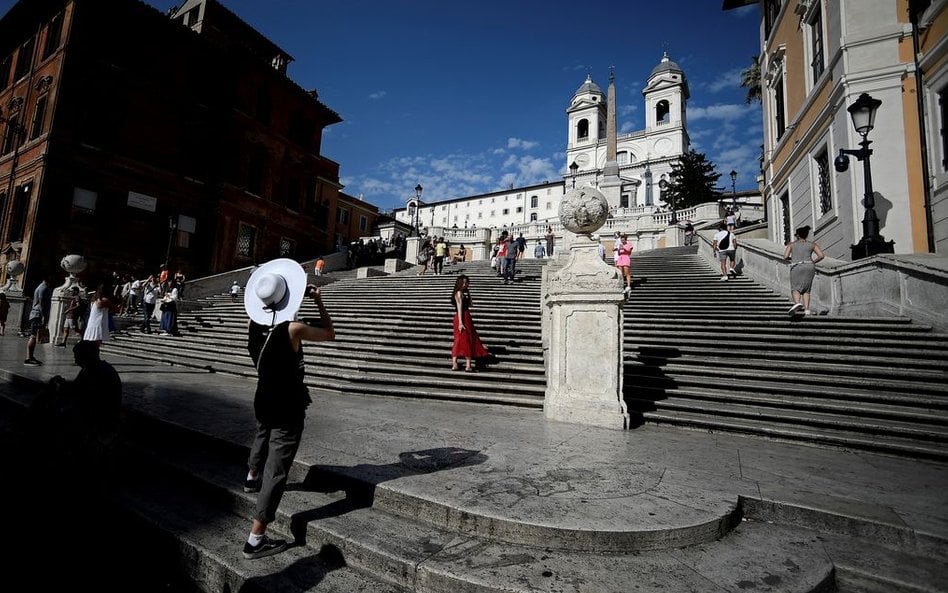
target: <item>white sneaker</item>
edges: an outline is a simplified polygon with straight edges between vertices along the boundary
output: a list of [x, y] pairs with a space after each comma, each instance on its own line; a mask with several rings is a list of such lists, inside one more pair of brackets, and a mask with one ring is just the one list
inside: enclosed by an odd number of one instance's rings
[[726, 275], [722, 275], [722, 276], [719, 280], [726, 281], [730, 278]]
[[800, 310], [804, 307], [801, 303], [794, 303], [789, 309], [787, 313], [792, 314]]

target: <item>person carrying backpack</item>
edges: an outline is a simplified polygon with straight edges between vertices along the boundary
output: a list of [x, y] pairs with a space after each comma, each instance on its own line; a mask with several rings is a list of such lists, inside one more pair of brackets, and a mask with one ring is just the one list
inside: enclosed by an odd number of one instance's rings
[[737, 241], [735, 236], [728, 228], [727, 223], [721, 222], [719, 225], [719, 232], [714, 235], [713, 242], [713, 250], [714, 254], [719, 260], [722, 274], [721, 281], [727, 281], [731, 275], [735, 275], [735, 257], [737, 245]]

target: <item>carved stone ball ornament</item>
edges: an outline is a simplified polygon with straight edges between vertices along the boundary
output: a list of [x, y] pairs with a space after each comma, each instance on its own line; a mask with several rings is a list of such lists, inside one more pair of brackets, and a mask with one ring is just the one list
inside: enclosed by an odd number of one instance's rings
[[12, 260], [7, 262], [6, 267], [6, 271], [9, 276], [14, 278], [22, 275], [25, 270], [25, 266], [21, 261], [17, 260]]
[[74, 275], [79, 273], [86, 269], [86, 263], [83, 256], [76, 254], [65, 255], [60, 264], [63, 270], [64, 270], [71, 275]]
[[559, 211], [560, 221], [566, 229], [574, 233], [590, 235], [604, 225], [607, 219], [609, 212], [608, 202], [605, 196], [597, 189], [591, 187], [571, 188], [561, 201]]

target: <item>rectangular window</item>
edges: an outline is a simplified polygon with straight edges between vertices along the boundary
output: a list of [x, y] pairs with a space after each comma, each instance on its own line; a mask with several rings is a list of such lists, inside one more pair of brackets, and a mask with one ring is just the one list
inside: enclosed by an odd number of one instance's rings
[[508, 208], [504, 208], [502, 211], [503, 216], [504, 215], [508, 215], [509, 214], [509, 210]]
[[240, 222], [237, 243], [237, 255], [244, 257], [252, 257], [255, 251], [255, 243], [256, 229], [249, 225]]
[[255, 147], [250, 150], [249, 162], [246, 172], [246, 188], [249, 192], [258, 196], [262, 196], [264, 192], [265, 180], [265, 174], [267, 162], [266, 150], [261, 147]]
[[19, 47], [14, 75], [14, 80], [18, 80], [30, 72], [32, 65], [35, 41], [35, 36]]
[[764, 13], [765, 35], [765, 39], [769, 38], [780, 12], [782, 0], [764, 0]]
[[46, 59], [56, 51], [60, 45], [63, 23], [63, 12], [54, 17], [48, 25], [46, 35], [42, 57], [42, 59]]
[[523, 211], [523, 207], [519, 206], [515, 208], [517, 213], [522, 213]]
[[76, 187], [73, 192], [72, 207], [83, 212], [91, 213], [95, 212], [98, 194], [96, 192]]
[[824, 59], [823, 34], [822, 13], [821, 7], [818, 2], [813, 8], [813, 15], [809, 23], [810, 31], [811, 66], [812, 80], [814, 86], [825, 68]]
[[35, 109], [29, 138], [32, 140], [37, 138], [44, 132], [45, 114], [47, 103], [47, 95], [44, 95], [37, 100]]
[[12, 67], [12, 56], [8, 55], [0, 62], [0, 90], [4, 90], [8, 86]]
[[480, 219], [482, 218], [482, 213], [478, 212], [478, 214], [477, 218]]
[[343, 225], [348, 224], [349, 220], [349, 211], [346, 209], [337, 206], [337, 213], [336, 220], [337, 224], [341, 224]]
[[285, 237], [281, 237], [280, 242], [280, 257], [291, 257], [295, 255], [295, 251], [296, 243], [291, 239]]
[[552, 208], [551, 202], [547, 202], [546, 205], [546, 209], [549, 210]]
[[11, 211], [11, 225], [7, 236], [7, 240], [12, 241], [18, 241], [22, 240], [26, 226], [26, 221], [30, 203], [30, 197], [33, 183], [27, 182], [15, 189], [13, 207]]
[[538, 197], [536, 196], [532, 196], [530, 202], [530, 207], [533, 208], [537, 208], [538, 206]]
[[781, 210], [782, 226], [782, 244], [786, 245], [787, 243], [792, 242], [791, 227], [790, 204], [789, 193], [785, 191], [779, 198]]
[[938, 92], [938, 100], [940, 115], [940, 129], [942, 153], [942, 158], [941, 162], [943, 171], [948, 171], [948, 87], [947, 87]]
[[830, 184], [829, 161], [827, 148], [825, 146], [816, 156], [814, 159], [817, 171], [818, 192], [820, 215], [824, 215], [832, 210], [832, 198], [830, 190]]
[[302, 190], [299, 180], [291, 177], [287, 182], [286, 206], [289, 210], [300, 211], [301, 206]]
[[783, 136], [786, 127], [785, 120], [785, 108], [784, 85], [781, 72], [780, 78], [774, 87], [774, 112], [776, 139], [779, 140]]
[[8, 119], [3, 142], [2, 155], [11, 152], [18, 144], [16, 140], [20, 133], [20, 114], [15, 114]]
[[359, 226], [360, 231], [365, 232], [367, 229], [368, 224], [367, 217], [363, 215], [360, 215]]

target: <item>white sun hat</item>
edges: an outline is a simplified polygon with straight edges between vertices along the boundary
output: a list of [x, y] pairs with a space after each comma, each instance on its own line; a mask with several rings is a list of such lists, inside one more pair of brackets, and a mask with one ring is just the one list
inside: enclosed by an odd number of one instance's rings
[[254, 322], [263, 325], [275, 325], [294, 318], [301, 305], [306, 290], [307, 282], [306, 272], [298, 262], [287, 258], [279, 258], [266, 263], [254, 271], [248, 280], [244, 293], [244, 303], [247, 314]]

